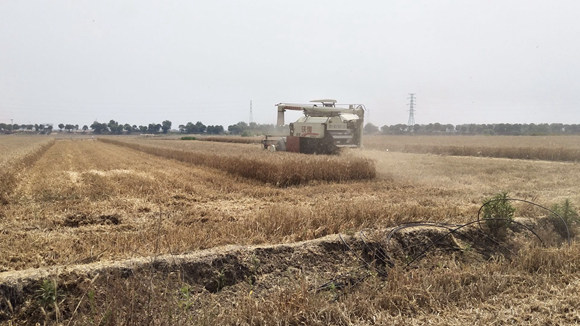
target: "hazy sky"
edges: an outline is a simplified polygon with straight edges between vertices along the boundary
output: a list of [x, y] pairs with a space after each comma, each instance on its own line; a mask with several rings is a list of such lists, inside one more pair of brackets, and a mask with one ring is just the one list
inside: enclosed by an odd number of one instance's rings
[[532, 123], [549, 122], [580, 123], [580, 2], [576, 0], [454, 0], [396, 0], [370, 1], [262, 0], [166, 1], [0, 0], [0, 122], [91, 124], [95, 119], [104, 123], [112, 119], [123, 123], [144, 124], [170, 119], [175, 127], [188, 121], [227, 125], [250, 119], [249, 106], [252, 99], [254, 122], [275, 123], [275, 104], [279, 102], [305, 102], [319, 98], [335, 98], [340, 102], [365, 104], [370, 113], [370, 122], [380, 126], [408, 122], [408, 93], [416, 93], [417, 103], [415, 119], [417, 123]]

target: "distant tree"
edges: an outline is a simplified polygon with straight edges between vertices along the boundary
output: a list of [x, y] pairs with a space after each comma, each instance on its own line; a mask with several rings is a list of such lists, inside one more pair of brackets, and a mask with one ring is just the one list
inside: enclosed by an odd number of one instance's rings
[[404, 134], [407, 130], [408, 126], [404, 124], [397, 124], [391, 126], [385, 125], [381, 127], [381, 133], [384, 134], [388, 134], [395, 135]]
[[544, 123], [540, 124], [536, 124], [538, 125], [532, 124], [530, 124], [530, 131], [532, 135], [545, 135], [549, 133], [550, 129], [549, 125], [547, 123]]
[[509, 133], [509, 125], [504, 123], [494, 124], [493, 129], [494, 133], [498, 135], [508, 135]]
[[61, 124], [58, 124], [59, 129], [62, 131], [64, 129], [65, 125], [63, 123], [59, 123]]
[[115, 133], [119, 124], [114, 120], [110, 120], [108, 124], [107, 125], [107, 126], [113, 134], [114, 133]]
[[211, 125], [207, 126], [206, 132], [209, 134], [223, 134], [224, 132], [224, 127], [220, 125]]
[[148, 129], [148, 127], [143, 125], [140, 125], [139, 127], [139, 131], [142, 133], [146, 133]]
[[365, 134], [376, 134], [379, 132], [379, 128], [373, 124], [372, 123], [368, 123], [364, 126], [364, 130], [363, 130]]
[[108, 125], [104, 123], [100, 123], [96, 121], [94, 121], [91, 125], [90, 127], [96, 135], [97, 134], [102, 134], [108, 132]]
[[162, 132], [166, 135], [171, 128], [172, 122], [168, 120], [166, 120], [162, 122]]
[[241, 134], [248, 129], [248, 126], [246, 122], [241, 121], [241, 122], [236, 123], [238, 124], [228, 126], [228, 130], [231, 134], [235, 134], [237, 135]]
[[86, 125], [83, 125], [82, 129], [84, 134], [85, 132], [86, 134], [86, 131], [90, 128]]
[[133, 129], [131, 125], [127, 123], [125, 124], [124, 124], [123, 128], [129, 135], [133, 130]]
[[191, 122], [188, 122], [184, 127], [184, 132], [188, 134], [194, 133], [195, 129], [195, 125]]
[[159, 124], [150, 123], [148, 126], [147, 132], [153, 134], [159, 133], [160, 130], [162, 126]]
[[194, 133], [201, 134], [205, 132], [206, 130], [206, 126], [201, 122], [199, 121], [195, 123]]
[[201, 122], [199, 121], [194, 124], [191, 122], [189, 122], [185, 125], [181, 125], [180, 128], [180, 132], [184, 133], [193, 134], [201, 134], [205, 132], [207, 127]]

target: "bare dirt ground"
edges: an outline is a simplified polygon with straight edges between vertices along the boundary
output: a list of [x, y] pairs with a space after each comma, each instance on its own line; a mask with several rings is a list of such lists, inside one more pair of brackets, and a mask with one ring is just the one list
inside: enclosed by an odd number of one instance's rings
[[[580, 318], [573, 308], [579, 303], [578, 261], [580, 251], [576, 244], [567, 249], [539, 248], [529, 233], [500, 248], [490, 245], [477, 248], [477, 242], [447, 236], [426, 258], [406, 268], [405, 263], [421, 249], [429, 246], [445, 230], [430, 231], [410, 229], [400, 235], [390, 254], [395, 266], [388, 265], [384, 250], [386, 229], [410, 221], [430, 221], [464, 223], [474, 219], [483, 199], [503, 190], [514, 196], [548, 205], [568, 198], [574, 203], [580, 203], [578, 163], [568, 163], [401, 153], [374, 150], [352, 151], [347, 155], [361, 155], [375, 160], [378, 176], [376, 180], [341, 182], [313, 182], [300, 186], [281, 188], [213, 169], [175, 161], [99, 141], [66, 139], [57, 141], [29, 168], [22, 171], [7, 204], [0, 206], [0, 323], [26, 324], [31, 322], [85, 324], [359, 324], [392, 323], [416, 324], [513, 323], [580, 323]], [[518, 217], [538, 219], [546, 214], [532, 207], [518, 206]], [[257, 145], [224, 144], [233, 149], [255, 151]], [[523, 254], [506, 256], [506, 247]], [[187, 146], [169, 139], [166, 146]], [[549, 230], [540, 235], [553, 237]], [[218, 151], [221, 145], [209, 144]], [[367, 228], [366, 239], [360, 233]]]

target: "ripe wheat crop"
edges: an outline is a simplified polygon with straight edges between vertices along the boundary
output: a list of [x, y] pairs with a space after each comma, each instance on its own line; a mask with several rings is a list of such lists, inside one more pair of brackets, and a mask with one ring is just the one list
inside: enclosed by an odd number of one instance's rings
[[387, 150], [412, 153], [460, 156], [494, 157], [501, 158], [576, 162], [580, 161], [580, 137], [574, 136], [552, 136], [548, 137], [530, 136], [471, 136], [467, 137], [455, 136], [373, 136], [365, 138], [365, 146], [370, 149]]
[[256, 144], [261, 143], [261, 142], [264, 137], [246, 137], [226, 136], [203, 136], [195, 138], [199, 140], [204, 141], [220, 142], [233, 143], [252, 144]]
[[352, 180], [373, 179], [376, 175], [375, 166], [372, 160], [360, 157], [350, 156], [342, 156], [336, 157], [308, 155], [288, 153], [271, 153], [262, 151], [254, 152], [227, 152], [221, 151], [217, 153], [213, 151], [205, 150], [188, 151], [160, 146], [143, 145], [138, 143], [115, 140], [108, 138], [99, 138], [104, 142], [127, 147], [166, 158], [222, 170], [238, 176], [276, 185], [282, 187], [307, 183], [315, 180], [337, 182]]

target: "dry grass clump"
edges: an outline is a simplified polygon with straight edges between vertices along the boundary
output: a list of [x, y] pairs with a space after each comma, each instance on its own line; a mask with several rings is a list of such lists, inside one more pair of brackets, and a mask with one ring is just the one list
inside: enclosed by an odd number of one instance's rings
[[494, 157], [503, 158], [575, 162], [580, 161], [580, 136], [553, 136], [549, 137], [531, 136], [414, 136], [372, 136], [365, 138], [365, 146], [370, 149], [387, 150], [413, 153], [464, 156]]
[[30, 166], [36, 162], [55, 142], [54, 138], [24, 137], [3, 137], [3, 141], [0, 146], [4, 153], [0, 162], [0, 205], [8, 204], [9, 196], [13, 191], [17, 183], [17, 173]]
[[221, 153], [206, 151], [188, 151], [162, 147], [145, 145], [133, 142], [127, 142], [106, 138], [99, 138], [104, 142], [127, 147], [162, 157], [226, 171], [232, 174], [282, 187], [307, 183], [311, 181], [325, 181], [338, 182], [350, 180], [374, 179], [376, 175], [374, 162], [369, 159], [351, 156], [342, 156], [338, 157], [306, 155], [287, 153], [272, 153], [266, 152], [239, 154]]

